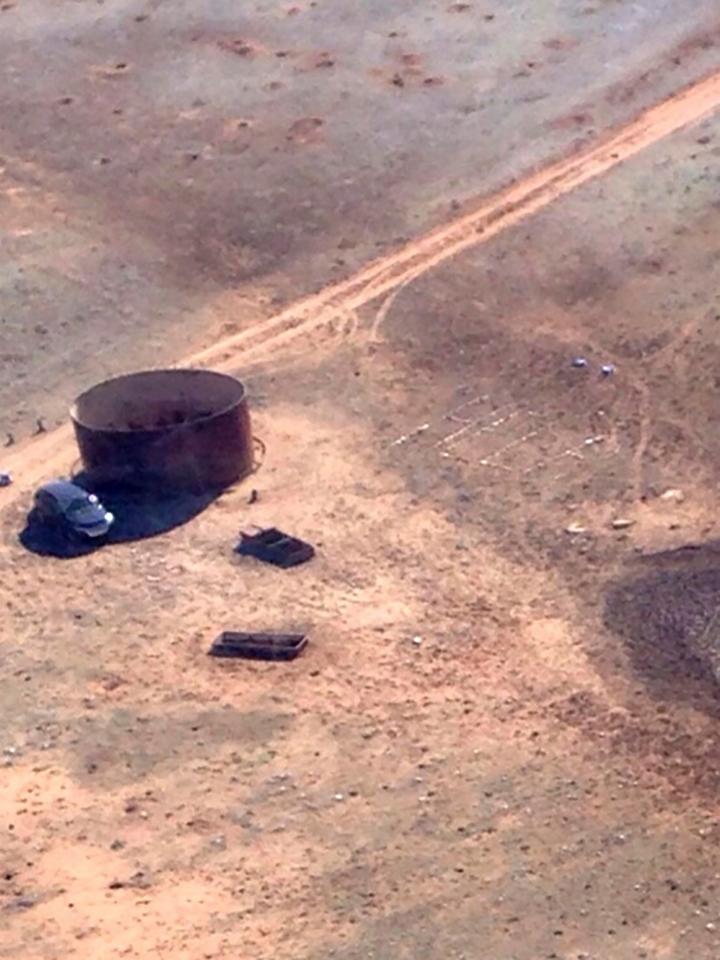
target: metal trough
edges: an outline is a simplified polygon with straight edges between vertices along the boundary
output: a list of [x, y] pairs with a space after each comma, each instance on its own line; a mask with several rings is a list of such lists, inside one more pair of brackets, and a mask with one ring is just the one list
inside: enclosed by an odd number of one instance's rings
[[244, 386], [236, 378], [210, 371], [186, 369], [170, 369], [135, 373], [108, 380], [93, 387], [79, 396], [72, 408], [71, 414], [84, 468], [91, 482], [97, 485], [123, 483], [144, 487], [189, 490], [196, 493], [222, 489], [251, 472], [253, 465], [252, 433]]

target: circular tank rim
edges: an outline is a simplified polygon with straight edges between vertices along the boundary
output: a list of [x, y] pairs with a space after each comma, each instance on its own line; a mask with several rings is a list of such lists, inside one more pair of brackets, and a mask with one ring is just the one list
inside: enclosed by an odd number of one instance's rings
[[[136, 435], [163, 434], [196, 427], [226, 414], [246, 402], [247, 398], [245, 387], [242, 381], [232, 375], [199, 368], [159, 368], [154, 369], [138, 371], [109, 378], [90, 387], [78, 395], [72, 404], [69, 411], [72, 422], [78, 427], [91, 432], [112, 435]], [[79, 417], [79, 405], [93, 394], [111, 385], [156, 375], [177, 375], [179, 380], [188, 374], [201, 375], [206, 378], [220, 380], [233, 385], [238, 391], [237, 397], [230, 403], [213, 411], [206, 416], [194, 420], [190, 423], [152, 427], [124, 427], [120, 428], [94, 425]]]

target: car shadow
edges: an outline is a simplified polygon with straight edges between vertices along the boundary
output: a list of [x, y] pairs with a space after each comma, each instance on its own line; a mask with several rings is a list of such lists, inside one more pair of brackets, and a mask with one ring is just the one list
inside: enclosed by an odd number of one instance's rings
[[200, 494], [177, 491], [156, 491], [123, 485], [90, 486], [81, 474], [72, 480], [84, 489], [97, 495], [105, 507], [114, 514], [115, 520], [108, 534], [96, 542], [70, 536], [62, 528], [44, 523], [34, 509], [29, 512], [25, 526], [19, 535], [19, 541], [28, 550], [37, 555], [68, 559], [87, 555], [107, 545], [141, 540], [165, 533], [188, 522], [205, 510], [224, 491], [218, 490]]

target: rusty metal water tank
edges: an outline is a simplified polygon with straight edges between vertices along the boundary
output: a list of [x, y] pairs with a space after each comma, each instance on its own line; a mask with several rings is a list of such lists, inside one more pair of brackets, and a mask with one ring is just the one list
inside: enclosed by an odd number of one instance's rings
[[189, 490], [196, 493], [222, 489], [251, 472], [253, 465], [253, 442], [245, 391], [241, 382], [230, 376], [206, 370], [169, 369], [134, 373], [109, 380], [92, 387], [77, 398], [71, 413], [84, 468], [93, 484], [124, 483], [161, 490]]

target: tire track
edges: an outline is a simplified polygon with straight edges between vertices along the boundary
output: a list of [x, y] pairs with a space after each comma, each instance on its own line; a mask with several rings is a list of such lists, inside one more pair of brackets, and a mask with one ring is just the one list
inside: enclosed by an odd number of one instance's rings
[[[585, 150], [547, 166], [480, 203], [476, 209], [373, 262], [353, 276], [300, 300], [271, 318], [178, 360], [178, 365], [233, 370], [240, 364], [281, 349], [301, 336], [354, 311], [407, 284], [465, 250], [484, 243], [586, 183], [598, 177], [674, 133], [711, 115], [720, 108], [720, 71], [684, 89]], [[18, 481], [14, 486], [0, 490], [0, 509], [13, 502], [19, 495], [58, 468], [65, 469], [73, 455], [71, 428], [64, 427], [25, 443], [3, 459], [3, 468], [15, 473]]]
[[426, 273], [439, 264], [465, 250], [485, 242], [537, 212], [571, 191], [606, 172], [673, 133], [710, 115], [720, 107], [720, 73], [715, 73], [646, 111], [633, 121], [586, 150], [551, 164], [481, 203], [474, 211], [407, 244], [398, 251], [374, 261], [351, 278], [329, 286], [289, 307], [257, 326], [229, 337], [186, 358], [193, 365], [231, 366], [239, 354], [245, 359], [288, 342], [295, 337], [332, 321], [339, 310], [355, 310]]

